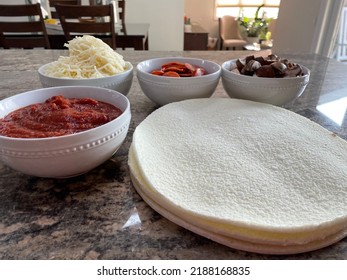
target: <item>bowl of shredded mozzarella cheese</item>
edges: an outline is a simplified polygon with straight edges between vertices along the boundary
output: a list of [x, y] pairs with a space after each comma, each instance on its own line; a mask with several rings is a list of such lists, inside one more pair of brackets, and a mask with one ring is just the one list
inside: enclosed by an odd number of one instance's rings
[[124, 60], [122, 55], [119, 54], [108, 45], [101, 40], [93, 36], [87, 35], [80, 37], [76, 37], [64, 45], [68, 48], [69, 56], [61, 56], [55, 61], [41, 66], [38, 71], [40, 80], [43, 87], [68, 86], [94, 86], [113, 89], [127, 96], [132, 84], [133, 74], [133, 67], [131, 63]]

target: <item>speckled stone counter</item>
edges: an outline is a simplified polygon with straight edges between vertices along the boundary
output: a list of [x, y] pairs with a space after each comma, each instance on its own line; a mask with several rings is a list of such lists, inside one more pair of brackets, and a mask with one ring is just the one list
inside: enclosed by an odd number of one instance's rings
[[[84, 175], [68, 179], [47, 179], [31, 177], [12, 170], [0, 163], [0, 259], [273, 259], [347, 259], [347, 238], [329, 247], [308, 253], [284, 256], [270, 256], [245, 252], [226, 247], [195, 234], [169, 221], [151, 209], [136, 192], [131, 183], [127, 163], [127, 156], [134, 129], [147, 115], [157, 108], [141, 91], [135, 76], [129, 95], [132, 111], [132, 121], [126, 140], [119, 151], [108, 161]], [[315, 55], [283, 55], [310, 68], [312, 72], [310, 83], [302, 96], [285, 107], [313, 120], [347, 140], [347, 124], [345, 115], [347, 106], [347, 65]], [[0, 99], [25, 91], [42, 87], [38, 77], [37, 70], [41, 65], [55, 60], [61, 55], [67, 55], [65, 50], [0, 50]], [[178, 52], [118, 51], [135, 66], [140, 61], [150, 58], [166, 56], [184, 56], [205, 58], [220, 63], [230, 59], [244, 56], [251, 52], [235, 51]], [[228, 98], [220, 82], [213, 98]], [[329, 104], [324, 110], [320, 109], [323, 104]]]

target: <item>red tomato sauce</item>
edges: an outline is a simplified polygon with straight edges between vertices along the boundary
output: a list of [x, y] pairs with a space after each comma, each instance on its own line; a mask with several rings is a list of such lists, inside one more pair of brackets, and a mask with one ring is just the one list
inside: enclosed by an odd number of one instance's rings
[[109, 122], [121, 115], [122, 111], [118, 108], [110, 104], [89, 98], [67, 98], [60, 95], [51, 97], [44, 102], [30, 105], [19, 109], [12, 112], [0, 120], [0, 135], [17, 138], [40, 138], [66, 135], [80, 132], [100, 126]]

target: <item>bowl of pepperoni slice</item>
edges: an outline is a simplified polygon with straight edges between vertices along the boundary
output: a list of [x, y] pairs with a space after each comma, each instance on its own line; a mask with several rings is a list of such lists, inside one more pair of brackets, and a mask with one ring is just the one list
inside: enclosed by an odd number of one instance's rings
[[136, 68], [136, 75], [143, 93], [153, 102], [160, 106], [170, 103], [195, 98], [209, 98], [214, 93], [219, 81], [221, 73], [221, 66], [214, 62], [198, 58], [178, 57], [167, 57], [163, 58], [155, 58], [140, 62]]

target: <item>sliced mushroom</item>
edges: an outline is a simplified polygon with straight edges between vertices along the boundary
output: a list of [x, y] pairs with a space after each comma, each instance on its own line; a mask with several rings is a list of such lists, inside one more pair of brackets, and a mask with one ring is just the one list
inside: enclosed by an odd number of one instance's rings
[[278, 56], [274, 54], [271, 54], [266, 57], [256, 57], [253, 55], [248, 56], [245, 58], [236, 60], [236, 65], [239, 72], [243, 75], [253, 76], [254, 74], [259, 77], [266, 77], [270, 78], [274, 77], [278, 78], [287, 77], [294, 77], [298, 76], [303, 75], [302, 68], [299, 64], [293, 63], [285, 58], [283, 59]]
[[254, 60], [250, 60], [246, 65], [243, 70], [243, 71], [248, 74], [246, 75], [252, 75], [250, 76], [254, 75], [255, 71], [259, 68], [261, 67], [261, 65], [258, 61]]
[[264, 65], [257, 69], [256, 74], [259, 77], [273, 78], [276, 77], [275, 71], [273, 67], [270, 65]]
[[249, 61], [254, 60], [255, 60], [255, 59], [254, 55], [250, 55], [252, 56], [247, 56], [245, 60], [246, 60], [246, 65]]
[[287, 70], [287, 66], [284, 63], [280, 62], [275, 62], [270, 65], [274, 68], [276, 77], [283, 77], [285, 74]]
[[302, 69], [300, 65], [295, 63], [289, 63], [287, 66], [288, 69], [287, 70], [285, 74], [286, 77], [296, 77], [302, 75]]
[[245, 66], [245, 62], [243, 60], [239, 59], [236, 60], [236, 65], [239, 72], [241, 73], [242, 70]]

